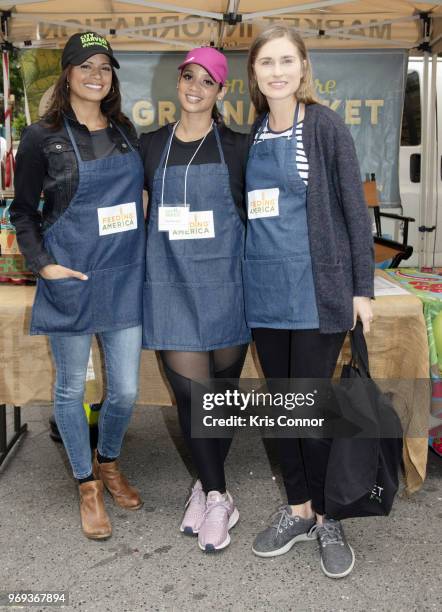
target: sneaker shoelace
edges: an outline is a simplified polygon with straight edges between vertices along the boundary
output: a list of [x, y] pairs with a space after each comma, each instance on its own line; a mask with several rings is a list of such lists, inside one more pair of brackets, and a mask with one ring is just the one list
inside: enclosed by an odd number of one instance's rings
[[298, 521], [300, 519], [288, 513], [287, 506], [282, 506], [272, 517], [274, 523], [270, 526], [277, 530], [277, 532], [282, 533], [283, 529], [287, 529], [290, 526], [292, 526], [294, 521]]
[[[186, 503], [185, 508], [189, 508], [187, 507], [194, 501], [197, 503], [204, 503], [205, 502], [205, 495], [203, 490], [198, 488], [194, 488], [191, 494]], [[204, 496], [204, 502], [203, 501], [202, 496]]]
[[317, 526], [319, 532], [319, 536], [321, 544], [324, 547], [330, 544], [339, 544], [342, 546], [344, 546], [343, 538], [340, 527], [339, 522], [334, 522], [329, 521]]
[[206, 522], [218, 522], [223, 520], [225, 510], [228, 514], [230, 507], [230, 503], [226, 500], [218, 500], [220, 501], [212, 502], [206, 506], [204, 514], [204, 521], [209, 518], [210, 514], [210, 520]]

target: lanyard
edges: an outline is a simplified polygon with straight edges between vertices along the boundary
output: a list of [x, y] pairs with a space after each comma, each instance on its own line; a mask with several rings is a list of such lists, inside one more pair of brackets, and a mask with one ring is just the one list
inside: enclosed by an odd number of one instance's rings
[[[213, 119], [210, 126], [187, 165], [185, 173], [184, 190], [184, 206], [187, 207], [187, 176], [189, 168], [191, 164], [204, 142], [207, 136], [211, 130], [213, 126]], [[161, 206], [165, 205], [164, 204], [164, 190], [166, 170], [170, 152], [173, 139], [176, 129], [179, 123], [179, 121], [174, 125], [168, 147], [167, 154], [163, 171], [162, 183], [161, 202]]]

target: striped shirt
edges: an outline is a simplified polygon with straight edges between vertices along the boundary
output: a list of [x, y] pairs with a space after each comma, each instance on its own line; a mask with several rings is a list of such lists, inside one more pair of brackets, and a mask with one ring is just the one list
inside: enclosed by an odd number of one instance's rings
[[[300, 176], [305, 184], [306, 186], [308, 184], [309, 164], [304, 149], [302, 138], [303, 121], [299, 121], [296, 126], [296, 137], [297, 141], [296, 154], [296, 165]], [[268, 139], [284, 137], [290, 140], [292, 137], [292, 127], [283, 132], [275, 132], [271, 130], [268, 125], [268, 118], [267, 116], [263, 129], [256, 132], [254, 140], [254, 145], [258, 144], [263, 141]]]

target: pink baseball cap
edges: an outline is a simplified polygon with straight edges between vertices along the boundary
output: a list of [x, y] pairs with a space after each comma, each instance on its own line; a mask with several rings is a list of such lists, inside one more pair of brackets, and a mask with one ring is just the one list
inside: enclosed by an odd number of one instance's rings
[[217, 83], [224, 84], [228, 75], [228, 66], [226, 57], [219, 51], [212, 47], [201, 47], [190, 50], [187, 54], [184, 62], [179, 65], [178, 69], [181, 70], [188, 64], [198, 64], [207, 70], [207, 71]]

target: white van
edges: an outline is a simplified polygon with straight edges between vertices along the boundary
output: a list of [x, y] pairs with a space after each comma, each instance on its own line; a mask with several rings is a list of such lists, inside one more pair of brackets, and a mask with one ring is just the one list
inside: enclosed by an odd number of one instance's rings
[[[399, 174], [401, 205], [401, 209], [392, 209], [387, 212], [393, 212], [414, 218], [415, 222], [409, 224], [408, 243], [413, 246], [413, 256], [400, 264], [403, 266], [413, 267], [418, 265], [418, 256], [420, 235], [419, 231], [420, 177], [420, 165], [422, 148], [421, 143], [421, 120], [423, 69], [423, 58], [415, 57], [410, 57], [408, 64], [408, 71], [405, 96], [399, 162]], [[437, 107], [436, 122], [437, 170], [434, 177], [437, 202], [436, 213], [433, 223], [437, 228], [429, 234], [429, 243], [434, 254], [426, 264], [433, 266], [442, 266], [442, 210], [438, 210], [442, 204], [442, 72], [442, 58], [439, 58], [437, 68]], [[400, 228], [395, 228], [385, 220], [382, 224], [383, 232], [390, 234], [401, 241]]]

